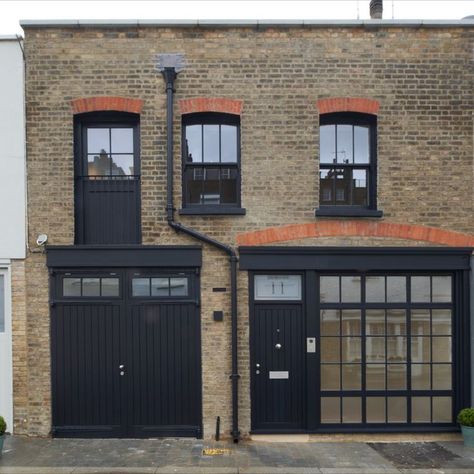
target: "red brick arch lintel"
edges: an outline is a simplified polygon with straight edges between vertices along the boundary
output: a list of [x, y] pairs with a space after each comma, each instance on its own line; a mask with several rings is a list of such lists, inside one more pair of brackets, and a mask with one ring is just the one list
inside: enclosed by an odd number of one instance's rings
[[458, 247], [474, 247], [474, 235], [461, 233], [427, 226], [381, 222], [349, 220], [342, 220], [338, 221], [330, 221], [288, 225], [263, 229], [237, 235], [237, 245], [253, 246], [308, 238], [329, 237], [376, 237], [413, 240], [430, 242], [434, 244]]
[[180, 113], [183, 114], [210, 112], [217, 112], [238, 115], [242, 114], [243, 101], [229, 98], [213, 98], [197, 97], [199, 98], [182, 99], [178, 101]]
[[129, 98], [116, 96], [98, 96], [94, 97], [78, 98], [71, 101], [73, 112], [75, 114], [100, 111], [113, 111], [126, 112], [140, 114], [142, 110], [144, 102], [140, 99]]
[[380, 107], [379, 101], [373, 99], [356, 97], [334, 97], [330, 98], [325, 98], [317, 100], [316, 106], [320, 114], [339, 112], [356, 112], [377, 115]]

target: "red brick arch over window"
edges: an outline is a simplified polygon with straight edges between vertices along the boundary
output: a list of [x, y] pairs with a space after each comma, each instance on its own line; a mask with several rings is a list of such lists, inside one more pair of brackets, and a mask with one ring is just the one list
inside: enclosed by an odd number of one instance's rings
[[329, 98], [319, 99], [316, 104], [318, 110], [320, 114], [339, 112], [356, 112], [377, 115], [381, 104], [376, 100], [366, 98], [346, 97], [336, 97], [334, 98]]
[[140, 114], [143, 107], [143, 100], [139, 99], [129, 98], [114, 96], [98, 96], [94, 97], [80, 98], [71, 101], [73, 113], [76, 114], [99, 111], [113, 111], [126, 112]]
[[474, 247], [474, 235], [461, 233], [437, 228], [417, 225], [377, 222], [368, 222], [352, 220], [331, 221], [297, 224], [268, 228], [236, 235], [238, 245], [253, 246], [308, 238], [329, 237], [376, 237], [424, 241], [436, 244], [457, 247]]
[[232, 114], [237, 115], [241, 115], [243, 104], [243, 100], [238, 100], [226, 98], [205, 98], [201, 97], [199, 98], [183, 99], [178, 101], [179, 107], [181, 114], [199, 113], [206, 112], [215, 112]]

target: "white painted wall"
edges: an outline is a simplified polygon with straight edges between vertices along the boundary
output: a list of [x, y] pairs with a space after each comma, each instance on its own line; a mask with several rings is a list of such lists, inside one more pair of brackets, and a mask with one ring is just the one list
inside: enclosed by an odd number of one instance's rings
[[0, 36], [0, 259], [25, 258], [26, 234], [25, 203], [26, 186], [25, 157], [24, 77], [24, 73], [22, 52], [16, 38]]
[[26, 174], [24, 96], [24, 68], [22, 51], [16, 37], [0, 37], [0, 281], [0, 388], [0, 415], [4, 417], [7, 423], [7, 430], [13, 433], [13, 395], [12, 372], [12, 310], [11, 287], [11, 259], [25, 259], [26, 243]]

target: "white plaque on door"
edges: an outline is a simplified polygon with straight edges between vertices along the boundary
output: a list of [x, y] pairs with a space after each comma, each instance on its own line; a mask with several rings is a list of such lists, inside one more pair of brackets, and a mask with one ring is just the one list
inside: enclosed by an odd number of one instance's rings
[[289, 379], [289, 372], [287, 371], [270, 371], [269, 374], [269, 378], [272, 379]]

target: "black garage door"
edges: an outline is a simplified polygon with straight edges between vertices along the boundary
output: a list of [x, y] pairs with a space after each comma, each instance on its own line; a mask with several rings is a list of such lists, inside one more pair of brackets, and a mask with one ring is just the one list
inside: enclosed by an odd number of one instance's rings
[[53, 299], [51, 328], [52, 360], [53, 435], [63, 437], [118, 437], [201, 436], [200, 324], [199, 319], [197, 278], [194, 272], [165, 272], [161, 270], [124, 270], [112, 269], [108, 271], [74, 271], [54, 273], [52, 291]]

